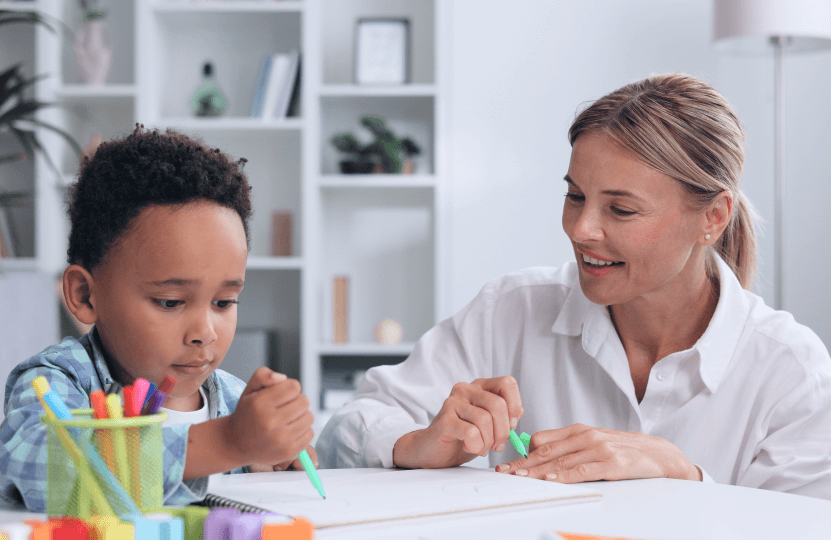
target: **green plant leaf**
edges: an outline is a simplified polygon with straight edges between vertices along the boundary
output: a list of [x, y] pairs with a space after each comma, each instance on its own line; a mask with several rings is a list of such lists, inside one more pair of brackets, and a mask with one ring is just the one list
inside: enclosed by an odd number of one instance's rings
[[23, 200], [30, 194], [23, 192], [0, 192], [0, 206], [6, 206], [4, 207], [15, 206], [23, 206]]
[[57, 21], [43, 15], [36, 11], [30, 11], [26, 12], [22, 11], [0, 10], [0, 25], [7, 24], [21, 23], [38, 24], [42, 24], [52, 32], [56, 32], [56, 28], [52, 24]]
[[78, 155], [82, 155], [83, 151], [82, 149], [75, 139], [67, 132], [57, 127], [39, 120], [29, 120], [30, 122], [43, 128], [48, 129], [56, 133], [65, 139], [70, 146], [75, 150]]

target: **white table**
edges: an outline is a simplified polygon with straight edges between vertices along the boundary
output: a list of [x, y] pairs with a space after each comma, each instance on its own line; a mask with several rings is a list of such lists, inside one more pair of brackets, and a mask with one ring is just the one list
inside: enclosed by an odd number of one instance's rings
[[[511, 510], [469, 513], [437, 518], [426, 518], [368, 525], [341, 527], [316, 531], [315, 539], [366, 540], [489, 540], [543, 540], [558, 531], [640, 539], [715, 540], [779, 540], [783, 539], [806, 540], [831, 538], [831, 501], [748, 488], [668, 479], [655, 479], [614, 482], [596, 482], [585, 484], [604, 493], [602, 501], [558, 506], [517, 507]], [[293, 471], [252, 475], [225, 475], [217, 481], [226, 486], [240, 482], [289, 480], [305, 473]], [[339, 475], [372, 474], [373, 470], [353, 469], [326, 472]], [[25, 514], [0, 511], [0, 522], [21, 519]]]

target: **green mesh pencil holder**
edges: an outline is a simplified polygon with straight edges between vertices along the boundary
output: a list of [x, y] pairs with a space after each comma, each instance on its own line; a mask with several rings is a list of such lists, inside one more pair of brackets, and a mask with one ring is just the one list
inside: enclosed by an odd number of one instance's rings
[[[43, 416], [40, 421], [47, 425], [48, 436], [47, 447], [47, 514], [51, 516], [74, 516], [82, 518], [98, 515], [122, 515], [131, 513], [136, 507], [143, 511], [162, 507], [163, 495], [163, 439], [161, 423], [167, 418], [165, 413], [121, 419], [96, 420], [92, 418], [92, 409], [74, 409], [72, 421]], [[96, 454], [104, 465], [103, 470], [94, 466], [92, 452]]]

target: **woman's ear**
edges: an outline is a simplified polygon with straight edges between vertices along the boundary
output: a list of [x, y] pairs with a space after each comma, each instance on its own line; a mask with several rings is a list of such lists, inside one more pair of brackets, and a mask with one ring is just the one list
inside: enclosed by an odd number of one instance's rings
[[732, 194], [724, 190], [718, 195], [705, 212], [704, 217], [704, 228], [702, 232], [701, 244], [710, 245], [716, 242], [729, 224], [732, 211], [733, 203]]
[[78, 265], [71, 265], [63, 272], [63, 294], [66, 305], [70, 312], [81, 322], [87, 324], [94, 324], [97, 320], [97, 314], [95, 308], [95, 303], [92, 297], [93, 283], [93, 278], [89, 271]]

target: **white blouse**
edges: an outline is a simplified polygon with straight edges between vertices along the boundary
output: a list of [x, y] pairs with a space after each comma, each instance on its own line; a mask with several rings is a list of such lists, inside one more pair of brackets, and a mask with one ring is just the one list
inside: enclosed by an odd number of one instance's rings
[[[590, 302], [581, 291], [575, 262], [559, 268], [530, 268], [490, 282], [465, 309], [425, 333], [405, 363], [370, 369], [353, 399], [334, 415], [322, 432], [316, 448], [322, 467], [392, 467], [392, 448], [401, 435], [428, 426], [457, 382], [508, 375], [517, 379], [524, 410], [516, 431], [532, 433], [577, 424], [653, 435], [669, 440], [716, 482], [775, 490], [831, 499], [831, 359], [824, 345], [810, 328], [797, 324], [789, 313], [769, 309], [759, 297], [743, 289], [729, 267], [719, 258], [720, 294], [718, 306], [705, 333], [691, 349], [671, 354], [653, 365], [643, 400], [638, 404], [625, 351], [605, 307]], [[510, 444], [501, 454], [489, 452], [491, 467], [519, 457]]]

